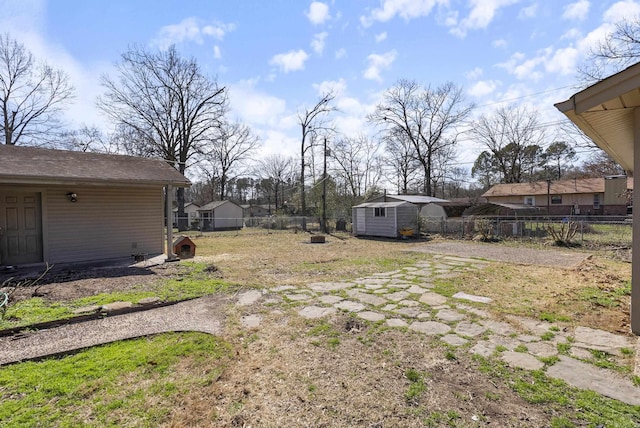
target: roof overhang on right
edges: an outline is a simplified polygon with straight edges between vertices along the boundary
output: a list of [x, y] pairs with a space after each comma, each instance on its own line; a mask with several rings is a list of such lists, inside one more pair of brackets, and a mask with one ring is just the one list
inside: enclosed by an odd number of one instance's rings
[[568, 117], [574, 124], [625, 169], [628, 173], [633, 174], [634, 156], [635, 124], [635, 109], [640, 106], [640, 62], [620, 72], [602, 80], [595, 84], [575, 94], [566, 101], [555, 104], [555, 107]]

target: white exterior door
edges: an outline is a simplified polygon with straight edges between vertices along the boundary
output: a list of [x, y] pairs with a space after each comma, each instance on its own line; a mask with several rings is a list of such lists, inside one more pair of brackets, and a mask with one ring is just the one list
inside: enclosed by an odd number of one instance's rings
[[366, 232], [366, 208], [356, 208], [356, 233], [362, 233]]

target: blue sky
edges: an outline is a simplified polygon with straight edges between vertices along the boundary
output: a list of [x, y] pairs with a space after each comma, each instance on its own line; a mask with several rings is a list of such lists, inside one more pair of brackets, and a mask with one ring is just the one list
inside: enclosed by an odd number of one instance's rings
[[[38, 57], [66, 70], [77, 90], [75, 103], [68, 109], [67, 118], [72, 126], [105, 124], [95, 106], [95, 97], [103, 92], [98, 80], [102, 73], [113, 73], [113, 65], [129, 45], [137, 44], [160, 49], [174, 43], [182, 54], [195, 57], [203, 70], [229, 89], [233, 117], [251, 126], [263, 143], [262, 153], [297, 154], [300, 136], [296, 112], [313, 105], [323, 90], [332, 89], [337, 93], [336, 104], [341, 111], [335, 118], [338, 130], [349, 136], [374, 133], [365, 118], [374, 108], [383, 92], [401, 78], [413, 79], [423, 84], [437, 86], [449, 80], [463, 87], [467, 100], [476, 104], [475, 116], [506, 103], [525, 103], [538, 109], [541, 122], [552, 125], [563, 118], [552, 105], [576, 93], [577, 69], [591, 49], [620, 19], [640, 14], [640, 1], [588, 0], [330, 0], [313, 2], [293, 0], [184, 0], [180, 1], [162, 0], [0, 0], [0, 28], [26, 45]], [[480, 149], [464, 139], [459, 150], [459, 161], [469, 168]]]

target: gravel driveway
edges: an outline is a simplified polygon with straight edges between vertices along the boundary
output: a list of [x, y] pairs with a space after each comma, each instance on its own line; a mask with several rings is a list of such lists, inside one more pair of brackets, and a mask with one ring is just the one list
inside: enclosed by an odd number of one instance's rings
[[447, 254], [462, 257], [471, 257], [517, 264], [536, 265], [565, 268], [569, 269], [575, 267], [591, 256], [591, 254], [568, 249], [535, 249], [519, 247], [508, 247], [503, 245], [488, 243], [472, 243], [464, 242], [449, 241], [445, 242], [429, 243], [423, 246], [415, 247], [413, 251], [438, 254]]

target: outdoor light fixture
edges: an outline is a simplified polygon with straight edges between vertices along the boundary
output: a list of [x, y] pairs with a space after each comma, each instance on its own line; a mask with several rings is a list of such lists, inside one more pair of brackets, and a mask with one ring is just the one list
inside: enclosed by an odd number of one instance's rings
[[73, 192], [70, 192], [66, 195], [70, 201], [71, 202], [77, 202], [77, 194]]

